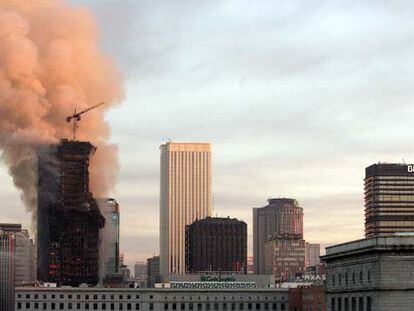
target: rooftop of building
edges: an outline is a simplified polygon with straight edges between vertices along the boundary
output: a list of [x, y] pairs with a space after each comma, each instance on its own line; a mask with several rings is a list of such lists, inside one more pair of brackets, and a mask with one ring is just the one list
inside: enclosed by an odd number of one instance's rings
[[223, 293], [240, 292], [284, 292], [288, 289], [274, 287], [270, 288], [112, 288], [96, 286], [94, 287], [72, 287], [68, 286], [56, 287], [36, 287], [28, 286], [26, 287], [16, 287], [14, 292], [83, 292], [89, 293], [93, 292], [100, 293], [104, 292], [108, 293], [113, 292], [136, 293], [136, 292], [145, 293], [151, 293], [162, 292], [166, 293], [177, 292], [182, 293], [189, 292], [216, 293], [225, 292]]
[[302, 207], [300, 207], [298, 202], [296, 199], [290, 198], [286, 198], [282, 197], [284, 198], [271, 198], [267, 199], [268, 205], [261, 207], [253, 208], [256, 209], [274, 209], [274, 208], [278, 209], [282, 209], [286, 207], [291, 207], [295, 208], [302, 209]]
[[167, 142], [161, 145], [160, 144], [160, 148], [164, 148], [170, 151], [197, 151], [210, 152], [211, 150], [211, 145], [213, 145], [209, 142], [185, 142], [167, 141]]
[[350, 256], [375, 251], [379, 252], [384, 251], [401, 251], [414, 252], [414, 235], [407, 233], [405, 234], [396, 234], [388, 236], [375, 237], [356, 240], [344, 243], [326, 247], [326, 255], [320, 257], [324, 260], [328, 260], [338, 257]]
[[197, 224], [231, 224], [235, 223], [239, 224], [241, 223], [246, 224], [245, 222], [236, 218], [224, 217], [212, 217], [208, 216], [208, 217], [201, 219], [196, 220], [190, 225]]
[[398, 163], [384, 163], [378, 162], [380, 163], [373, 164], [365, 168], [366, 177], [379, 176], [401, 176], [414, 175], [414, 164]]

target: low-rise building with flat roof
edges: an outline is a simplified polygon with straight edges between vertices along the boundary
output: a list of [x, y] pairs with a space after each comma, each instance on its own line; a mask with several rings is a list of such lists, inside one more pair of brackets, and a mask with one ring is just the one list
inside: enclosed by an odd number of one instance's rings
[[363, 239], [333, 246], [326, 248], [326, 255], [321, 257], [326, 263], [326, 283], [327, 311], [349, 310], [376, 311], [413, 311], [414, 299], [414, 235], [406, 235], [396, 235]]

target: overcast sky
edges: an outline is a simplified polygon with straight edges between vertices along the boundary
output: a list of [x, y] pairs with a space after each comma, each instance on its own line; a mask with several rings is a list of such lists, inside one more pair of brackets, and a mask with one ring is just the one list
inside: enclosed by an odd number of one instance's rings
[[[311, 242], [336, 243], [363, 237], [363, 180], [365, 167], [375, 162], [413, 162], [414, 145], [412, 141], [413, 118], [414, 38], [414, 1], [237, 1], [215, 0], [203, 1], [69, 0], [75, 5], [87, 5], [100, 23], [102, 48], [114, 57], [125, 79], [126, 101], [106, 114], [113, 130], [111, 140], [118, 145], [121, 165], [118, 185], [113, 195], [121, 204], [121, 247], [129, 264], [158, 253], [159, 145], [167, 139], [179, 141], [208, 141], [213, 143], [213, 189], [215, 214], [244, 219], [252, 230], [252, 207], [264, 206], [268, 197], [295, 197], [305, 210], [305, 239]], [[27, 227], [30, 223], [30, 215], [25, 212], [4, 166], [0, 166], [0, 195], [2, 199], [2, 221], [21, 222]]]

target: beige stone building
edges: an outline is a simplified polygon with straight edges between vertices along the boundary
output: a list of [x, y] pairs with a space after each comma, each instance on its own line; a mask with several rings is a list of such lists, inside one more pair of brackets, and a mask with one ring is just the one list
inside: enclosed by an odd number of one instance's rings
[[160, 273], [165, 279], [170, 274], [180, 274], [185, 273], [185, 226], [198, 219], [201, 219], [212, 215], [211, 174], [211, 143], [172, 142], [168, 142], [160, 146], [161, 155], [160, 170]]

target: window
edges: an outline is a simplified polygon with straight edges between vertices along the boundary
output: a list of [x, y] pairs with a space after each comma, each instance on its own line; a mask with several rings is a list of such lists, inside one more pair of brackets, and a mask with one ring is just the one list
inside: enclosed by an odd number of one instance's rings
[[332, 278], [332, 285], [335, 286], [335, 276], [333, 273]]
[[106, 310], [106, 303], [102, 303], [101, 305], [101, 309], [104, 310]]
[[367, 273], [367, 278], [369, 284], [371, 281], [371, 272], [369, 269]]
[[260, 310], [260, 303], [256, 303], [256, 310]]
[[189, 303], [189, 309], [192, 310], [193, 310], [193, 303]]
[[248, 303], [248, 310], [252, 310], [252, 303]]
[[152, 310], [154, 309], [154, 304], [152, 303], [149, 304], [149, 309]]
[[[98, 304], [97, 303], [93, 303], [93, 310], [97, 310], [98, 308]], [[97, 299], [95, 297], [94, 295], [94, 299]]]
[[64, 308], [64, 303], [59, 303], [59, 310], [63, 310]]
[[118, 307], [119, 310], [123, 310], [123, 305], [124, 304], [120, 303], [119, 302]]
[[123, 300], [121, 299], [123, 299], [123, 295], [119, 295], [119, 299]]
[[59, 297], [60, 299], [64, 299], [64, 295], [62, 293]]
[[131, 299], [131, 295], [127, 295], [127, 299]]
[[[282, 303], [281, 306], [281, 310], [285, 310], [285, 303]], [[283, 297], [282, 298], [283, 300]]]
[[353, 297], [351, 299], [351, 311], [356, 311], [356, 299], [357, 298]]
[[367, 297], [366, 300], [366, 311], [371, 311], [371, 297]]
[[127, 303], [127, 310], [132, 310], [132, 306], [131, 303]]
[[38, 294], [35, 294], [34, 297], [34, 299], [38, 299]]
[[30, 297], [30, 295], [28, 294], [26, 294], [26, 299], [29, 299]]
[[89, 295], [85, 295], [85, 300], [89, 300]]
[[239, 310], [244, 310], [244, 303], [239, 303]]
[[114, 303], [111, 303], [110, 306], [110, 310], [114, 310], [115, 308]]
[[168, 310], [168, 303], [164, 303], [164, 310]]
[[198, 303], [197, 306], [197, 310], [202, 310], [202, 306], [201, 303]]
[[210, 310], [210, 304], [208, 302], [206, 305], [206, 310]]
[[349, 311], [349, 301], [348, 297], [345, 297], [344, 300], [344, 311]]
[[140, 310], [140, 305], [141, 304], [137, 303], [135, 305], [135, 310]]
[[335, 298], [331, 298], [331, 309], [332, 311], [336, 311], [335, 300]]
[[51, 309], [54, 310], [56, 309], [56, 307], [55, 303], [51, 303]]
[[153, 299], [153, 295], [150, 295], [149, 298], [152, 299]]
[[227, 303], [223, 303], [223, 310], [227, 310]]
[[278, 304], [274, 303], [272, 305], [272, 310], [277, 310], [277, 305]]
[[364, 311], [364, 302], [363, 297], [359, 297], [359, 311]]
[[177, 307], [176, 303], [173, 303], [172, 308], [174, 310], [178, 309], [177, 308]]
[[219, 308], [219, 307], [218, 303], [214, 303], [214, 310], [218, 310]]
[[352, 272], [352, 283], [355, 284], [355, 272]]
[[85, 309], [88, 309], [89, 311], [89, 303], [85, 303]]
[[22, 306], [21, 302], [18, 302], [17, 305], [17, 309], [21, 310], [20, 309], [22, 308]]
[[39, 303], [35, 302], [37, 303], [34, 303], [34, 309], [39, 309]]
[[231, 310], [235, 310], [235, 303], [231, 303]]
[[26, 309], [30, 309], [30, 303], [26, 303]]
[[266, 303], [265, 302], [264, 307], [265, 310], [269, 310], [269, 305], [270, 304]]
[[93, 299], [96, 300], [98, 299], [98, 297], [95, 293], [95, 295], [93, 295]]
[[[42, 305], [42, 309], [45, 310], [47, 309], [47, 303], [43, 303]], [[80, 308], [79, 307], [79, 309], [80, 309]]]
[[362, 284], [363, 281], [363, 271], [360, 271], [359, 280]]
[[342, 311], [342, 301], [341, 297], [336, 298], [338, 299], [338, 311]]
[[138, 295], [136, 295], [136, 299], [139, 299], [141, 297]]
[[81, 304], [79, 303], [77, 303], [77, 305], [76, 309], [80, 310], [81, 308]]

